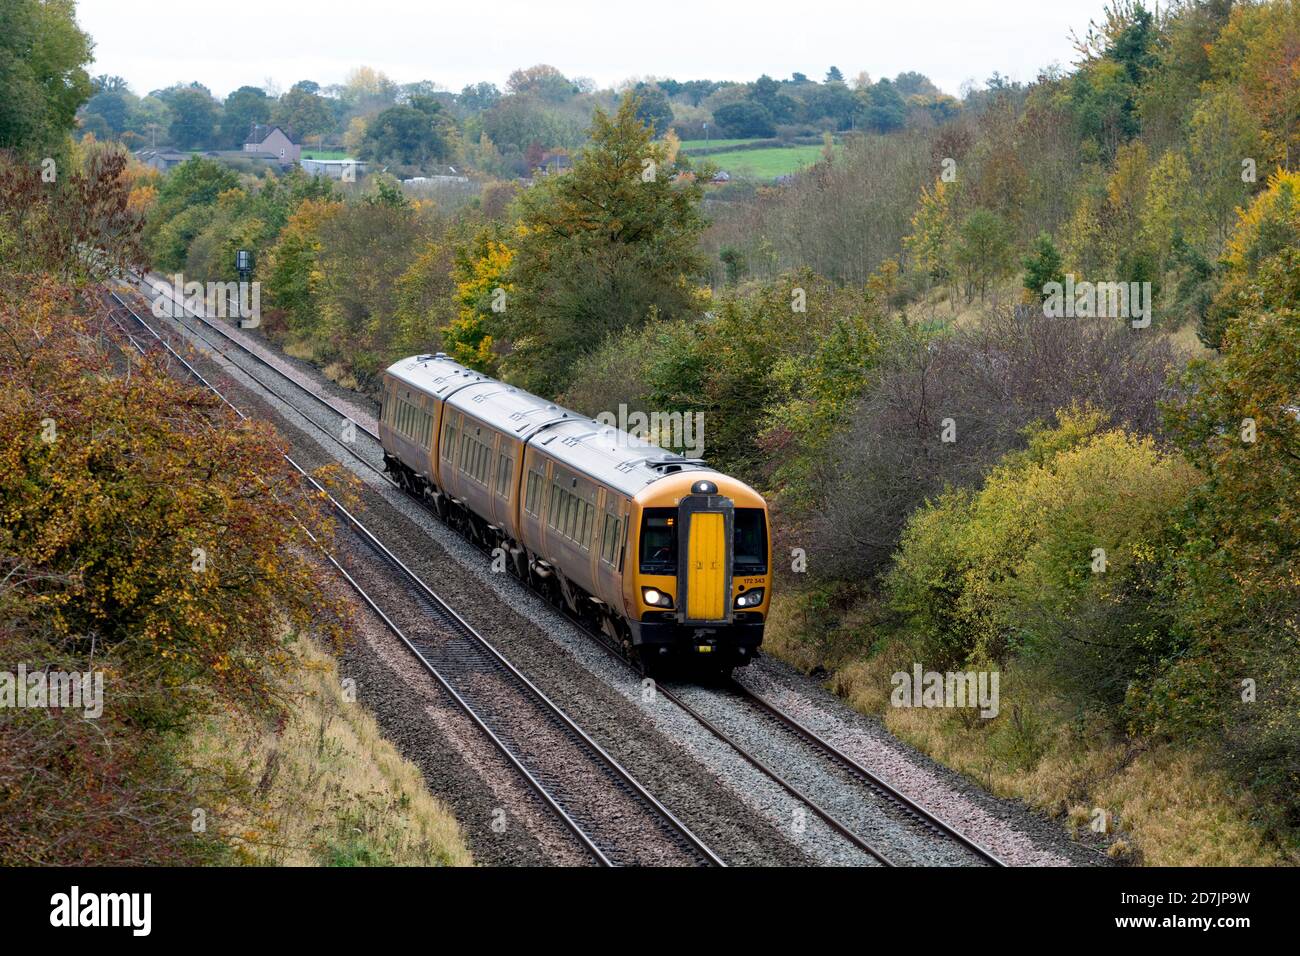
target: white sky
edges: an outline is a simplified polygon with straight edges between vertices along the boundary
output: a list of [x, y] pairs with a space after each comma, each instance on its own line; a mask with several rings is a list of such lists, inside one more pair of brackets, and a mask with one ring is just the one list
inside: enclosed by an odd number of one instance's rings
[[652, 0], [310, 0], [78, 0], [78, 21], [96, 42], [93, 74], [122, 75], [139, 95], [181, 81], [199, 80], [220, 97], [243, 84], [264, 86], [269, 78], [285, 90], [302, 78], [325, 84], [341, 82], [356, 65], [371, 65], [399, 83], [428, 79], [457, 92], [467, 83], [488, 80], [502, 87], [512, 69], [544, 62], [572, 77], [590, 76], [602, 87], [647, 74], [678, 79], [751, 80], [764, 72], [780, 80], [797, 70], [819, 80], [833, 63], [850, 79], [865, 69], [873, 79], [917, 69], [953, 95], [967, 78], [981, 83], [995, 70], [1016, 80], [1031, 81], [1043, 65], [1072, 63], [1071, 28], [1082, 36], [1090, 19], [1100, 19], [1104, 0], [784, 0], [691, 0], [681, 3]]

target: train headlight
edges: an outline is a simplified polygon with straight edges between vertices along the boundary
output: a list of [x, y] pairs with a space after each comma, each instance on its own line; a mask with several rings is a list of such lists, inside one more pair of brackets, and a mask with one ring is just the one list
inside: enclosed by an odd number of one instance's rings
[[735, 600], [735, 606], [738, 608], [752, 608], [756, 607], [762, 603], [764, 595], [764, 588], [756, 588], [738, 595]]
[[671, 608], [673, 605], [672, 597], [663, 592], [651, 587], [643, 587], [643, 599], [645, 603], [651, 606], [666, 608]]

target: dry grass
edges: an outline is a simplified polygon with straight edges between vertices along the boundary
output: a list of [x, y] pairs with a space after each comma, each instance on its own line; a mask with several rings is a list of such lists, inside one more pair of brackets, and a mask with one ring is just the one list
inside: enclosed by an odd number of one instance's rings
[[358, 380], [345, 366], [338, 362], [334, 362], [325, 366], [322, 372], [326, 378], [343, 388], [351, 390], [357, 390], [359, 385]]
[[314, 362], [315, 356], [315, 351], [313, 346], [309, 342], [297, 340], [291, 340], [285, 342], [282, 347], [282, 351], [287, 355], [301, 361]]
[[[986, 721], [962, 711], [890, 707], [891, 674], [910, 670], [916, 656], [900, 642], [887, 643], [870, 657], [858, 656], [834, 669], [827, 686], [861, 713], [880, 717], [888, 731], [947, 766], [962, 772], [996, 795], [1017, 798], [1076, 829], [1088, 829], [1099, 809], [1105, 811], [1112, 857], [1148, 865], [1217, 866], [1296, 864], [1250, 826], [1251, 799], [1234, 793], [1228, 781], [1192, 749], [1116, 739], [1103, 721], [1074, 716], [1054, 694], [1043, 676], [1026, 667], [1001, 670], [999, 717]], [[836, 643], [800, 633], [800, 613], [792, 610], [795, 600], [776, 598], [764, 650], [805, 671], [824, 663], [814, 648]]]
[[252, 865], [473, 865], [456, 819], [426, 788], [421, 773], [384, 739], [370, 714], [359, 704], [345, 700], [335, 661], [308, 639], [299, 639], [295, 649], [303, 664], [293, 680], [298, 702], [278, 727], [249, 727], [246, 722], [211, 718], [193, 738], [192, 760], [207, 783], [202, 789], [208, 798], [207, 826], [216, 828], [232, 846], [235, 862]]

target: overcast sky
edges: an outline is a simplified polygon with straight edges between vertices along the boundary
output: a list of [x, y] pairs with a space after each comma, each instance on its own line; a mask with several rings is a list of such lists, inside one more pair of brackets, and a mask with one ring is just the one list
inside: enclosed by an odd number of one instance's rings
[[243, 84], [265, 86], [269, 79], [283, 89], [304, 78], [326, 85], [342, 81], [355, 66], [370, 65], [400, 83], [427, 79], [454, 91], [482, 79], [501, 86], [514, 68], [547, 62], [571, 77], [591, 77], [602, 87], [647, 74], [678, 79], [751, 80], [764, 72], [779, 79], [798, 71], [820, 80], [832, 64], [850, 78], [865, 69], [873, 79], [917, 69], [954, 95], [966, 79], [981, 82], [996, 70], [1017, 80], [1032, 80], [1043, 65], [1072, 63], [1071, 28], [1082, 35], [1091, 19], [1100, 18], [1104, 0], [784, 0], [698, 0], [678, 4], [658, 0], [320, 0], [78, 0], [78, 20], [96, 41], [93, 74], [123, 75], [137, 94], [196, 79], [221, 97]]

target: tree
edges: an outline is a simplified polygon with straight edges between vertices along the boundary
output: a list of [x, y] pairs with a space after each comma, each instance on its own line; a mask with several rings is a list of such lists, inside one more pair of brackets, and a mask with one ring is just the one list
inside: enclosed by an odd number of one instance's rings
[[887, 79], [882, 79], [866, 90], [864, 96], [863, 123], [866, 128], [882, 133], [888, 133], [902, 128], [906, 120], [906, 106], [902, 97], [892, 83]]
[[1270, 180], [1268, 189], [1258, 197], [1242, 215], [1238, 227], [1223, 252], [1224, 278], [1200, 334], [1206, 346], [1218, 348], [1228, 327], [1247, 316], [1300, 310], [1300, 269], [1297, 264], [1300, 241], [1300, 174], [1280, 172]]
[[954, 255], [955, 261], [965, 280], [967, 302], [971, 300], [976, 289], [982, 302], [989, 286], [1010, 273], [1013, 261], [1010, 226], [1000, 216], [988, 210], [978, 209], [969, 215], [960, 227]]
[[114, 136], [119, 136], [127, 127], [135, 98], [128, 90], [114, 88], [100, 90], [86, 103], [83, 114], [87, 117], [100, 117], [108, 131]]
[[660, 88], [645, 84], [637, 84], [636, 93], [638, 99], [636, 114], [638, 119], [659, 135], [666, 133], [673, 118], [673, 112], [668, 98]]
[[249, 86], [243, 86], [231, 93], [224, 102], [220, 133], [222, 144], [228, 148], [238, 148], [244, 143], [253, 126], [267, 123], [271, 115], [271, 100], [261, 88]]
[[695, 313], [697, 303], [691, 283], [705, 271], [697, 244], [705, 224], [699, 209], [703, 188], [698, 182], [674, 180], [664, 144], [652, 140], [650, 130], [636, 118], [636, 98], [627, 94], [613, 117], [598, 109], [593, 116], [589, 144], [577, 157], [571, 173], [545, 178], [519, 198], [519, 225], [509, 277], [516, 292], [499, 315], [501, 329], [515, 350], [505, 358], [504, 374], [528, 388], [552, 396], [562, 389], [575, 359], [598, 345], [608, 335], [656, 317], [672, 318]]
[[717, 108], [714, 112], [714, 119], [728, 135], [739, 138], [766, 137], [776, 134], [772, 116], [768, 109], [756, 102], [742, 101]]
[[825, 78], [825, 82], [830, 83], [841, 83], [845, 80], [842, 73], [837, 66], [831, 66], [827, 72]]
[[306, 86], [305, 81], [296, 84], [277, 101], [271, 112], [273, 122], [289, 130], [300, 139], [305, 139], [333, 131], [337, 125], [333, 112], [325, 99]]
[[[1228, 273], [1223, 294], [1231, 303], [1219, 313], [1218, 357], [1193, 360], [1182, 380], [1181, 398], [1167, 406], [1169, 424], [1184, 453], [1207, 476], [1186, 514], [1186, 541], [1174, 579], [1180, 623], [1188, 644], [1165, 679], [1147, 698], [1150, 722], [1160, 731], [1179, 733], [1212, 731], [1225, 746], [1219, 748], [1242, 783], [1259, 792], [1273, 822], [1294, 830], [1300, 826], [1300, 718], [1294, 705], [1300, 690], [1300, 583], [1295, 572], [1300, 551], [1300, 510], [1296, 506], [1296, 489], [1300, 484], [1300, 410], [1296, 371], [1300, 366], [1300, 173], [1279, 173], [1243, 217], [1226, 255]], [[1239, 675], [1258, 675], [1259, 697], [1244, 705]]]
[[0, 8], [0, 126], [0, 148], [13, 148], [28, 152], [51, 151], [73, 127], [78, 108], [92, 95], [92, 85], [84, 66], [91, 60], [91, 39], [77, 27], [73, 0], [8, 0]]
[[215, 145], [216, 125], [219, 117], [218, 106], [208, 91], [200, 86], [195, 85], [188, 87], [178, 87], [169, 92], [167, 100], [173, 116], [169, 130], [169, 136], [174, 145], [181, 149]]
[[540, 64], [526, 69], [517, 69], [510, 74], [507, 83], [507, 88], [510, 93], [517, 95], [531, 95], [549, 103], [558, 104], [570, 99], [577, 91], [573, 83], [554, 67], [546, 64]]
[[507, 307], [514, 291], [508, 277], [514, 253], [505, 242], [500, 227], [488, 226], [476, 232], [469, 242], [457, 248], [451, 274], [455, 283], [454, 296], [458, 313], [443, 330], [443, 343], [447, 353], [460, 362], [487, 374], [496, 374], [499, 357], [495, 352], [492, 331], [496, 314], [501, 307]]
[[448, 154], [449, 142], [440, 105], [433, 99], [413, 97], [413, 105], [392, 107], [376, 115], [368, 124], [359, 149], [360, 158], [387, 164], [413, 167], [422, 169], [434, 162], [441, 161]]
[[486, 82], [481, 82], [476, 85], [466, 85], [458, 98], [458, 104], [465, 111], [471, 113], [480, 113], [490, 108], [500, 99], [502, 94], [494, 84]]
[[1024, 270], [1023, 284], [1027, 297], [1032, 301], [1040, 303], [1046, 298], [1046, 285], [1053, 282], [1061, 283], [1065, 281], [1062, 266], [1062, 257], [1049, 233], [1041, 232], [1032, 243], [1029, 253], [1020, 261]]

